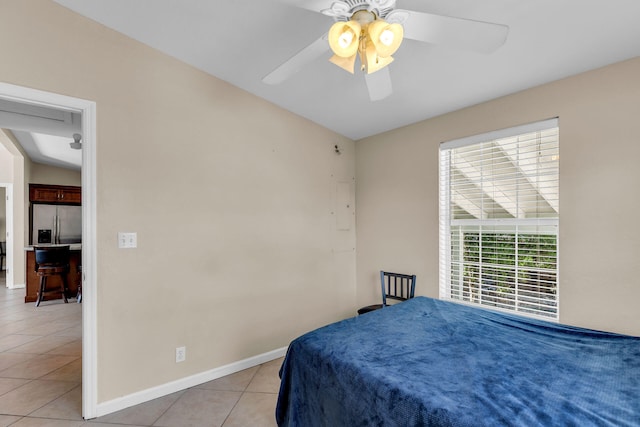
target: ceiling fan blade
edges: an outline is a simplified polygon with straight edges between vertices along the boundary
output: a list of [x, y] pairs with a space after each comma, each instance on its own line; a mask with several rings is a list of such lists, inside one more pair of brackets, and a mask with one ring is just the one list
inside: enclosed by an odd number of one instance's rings
[[400, 21], [404, 27], [404, 38], [482, 53], [491, 53], [504, 44], [510, 28], [505, 25], [444, 16], [414, 11], [396, 9], [390, 13], [387, 19], [389, 22]]
[[365, 80], [369, 93], [370, 101], [376, 101], [384, 99], [392, 94], [392, 85], [390, 73], [388, 67], [385, 67], [371, 74], [365, 74]]
[[336, 0], [277, 0], [281, 3], [289, 5], [295, 7], [306, 9], [311, 11], [318, 12], [330, 8], [332, 3]]
[[292, 76], [305, 66], [329, 50], [329, 46], [326, 33], [324, 36], [318, 39], [303, 49], [291, 58], [286, 61], [263, 78], [262, 81], [267, 84], [274, 85], [279, 84], [286, 80]]

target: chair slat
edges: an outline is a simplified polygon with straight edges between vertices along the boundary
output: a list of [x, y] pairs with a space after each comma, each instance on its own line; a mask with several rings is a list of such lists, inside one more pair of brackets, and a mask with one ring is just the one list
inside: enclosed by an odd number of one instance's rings
[[382, 271], [380, 271], [380, 279], [382, 298], [382, 304], [377, 304], [365, 307], [358, 310], [358, 314], [362, 314], [382, 308], [387, 305], [387, 299], [403, 301], [414, 297], [416, 276], [412, 275]]

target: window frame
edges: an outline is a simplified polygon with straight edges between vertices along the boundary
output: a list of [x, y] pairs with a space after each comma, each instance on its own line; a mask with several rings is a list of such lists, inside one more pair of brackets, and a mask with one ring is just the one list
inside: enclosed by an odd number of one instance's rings
[[[558, 117], [546, 120], [471, 136], [441, 143], [439, 149], [439, 210], [440, 214], [439, 223], [440, 268], [439, 277], [439, 298], [476, 307], [490, 309], [554, 322], [558, 322], [560, 317], [559, 225], [560, 220], [559, 207], [555, 208], [556, 213], [555, 217], [547, 218], [529, 218], [487, 219], [480, 218], [468, 219], [454, 219], [452, 211], [451, 182], [452, 178], [451, 153], [454, 149], [490, 142], [554, 128], [558, 128], [557, 147], [559, 154], [559, 122]], [[516, 274], [514, 284], [514, 308], [506, 308], [470, 301], [464, 300], [464, 286], [460, 284], [459, 296], [453, 297], [452, 292], [452, 251], [452, 224], [462, 227], [466, 224], [470, 226], [487, 227], [495, 226], [514, 227], [514, 236], [518, 233], [519, 227], [542, 227], [548, 230], [555, 230], [555, 234], [538, 232], [528, 234], [555, 235], [555, 282], [554, 287], [555, 301], [555, 311], [552, 315], [535, 313], [519, 310], [517, 288], [522, 285], [517, 275], [519, 268], [517, 260], [514, 267]], [[463, 252], [459, 252], [457, 262], [464, 268]], [[556, 184], [559, 188], [559, 166], [558, 164]], [[483, 286], [481, 277], [478, 288], [481, 295]], [[516, 244], [515, 255], [517, 259], [518, 250]], [[546, 310], [540, 309], [540, 313]], [[462, 247], [460, 243], [459, 251]]]

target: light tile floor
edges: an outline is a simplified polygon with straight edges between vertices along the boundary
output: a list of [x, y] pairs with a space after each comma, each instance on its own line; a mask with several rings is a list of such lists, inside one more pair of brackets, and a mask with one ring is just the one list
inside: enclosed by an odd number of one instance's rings
[[81, 305], [72, 300], [66, 305], [60, 300], [44, 302], [36, 309], [33, 303], [24, 304], [24, 290], [8, 290], [5, 286], [5, 271], [0, 273], [0, 426], [33, 427], [79, 427], [150, 426], [179, 427], [196, 426], [249, 427], [276, 426], [274, 414], [279, 383], [278, 372], [282, 358], [167, 396], [92, 420], [84, 421], [81, 416]]

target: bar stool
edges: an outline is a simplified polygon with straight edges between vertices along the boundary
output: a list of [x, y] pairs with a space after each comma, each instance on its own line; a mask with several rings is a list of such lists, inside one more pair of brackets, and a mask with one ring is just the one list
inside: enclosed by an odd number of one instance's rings
[[[35, 306], [38, 307], [43, 298], [46, 293], [61, 292], [64, 302], [68, 303], [67, 296], [68, 288], [67, 277], [70, 267], [70, 245], [62, 246], [34, 246], [35, 256], [35, 272], [40, 278], [39, 290]], [[61, 285], [60, 290], [47, 290], [47, 278], [57, 276], [60, 278]]]

